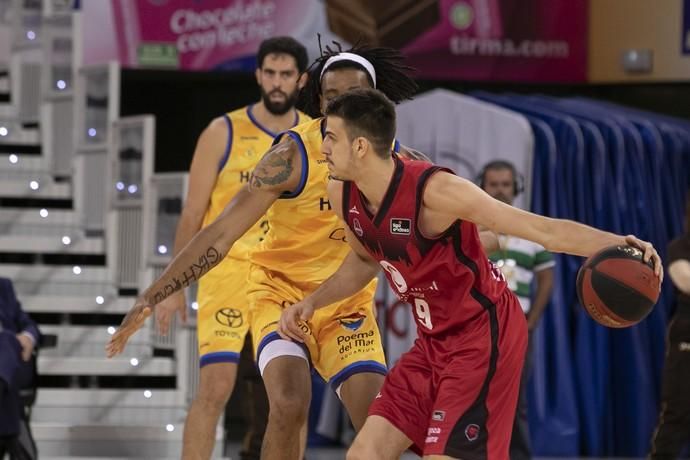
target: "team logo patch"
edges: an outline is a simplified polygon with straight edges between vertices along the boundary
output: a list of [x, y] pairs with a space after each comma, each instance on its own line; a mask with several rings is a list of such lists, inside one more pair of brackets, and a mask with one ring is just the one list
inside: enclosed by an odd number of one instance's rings
[[240, 327], [243, 323], [243, 318], [242, 314], [239, 310], [231, 308], [224, 308], [216, 311], [215, 317], [216, 321], [220, 324], [228, 327], [235, 328]]
[[385, 270], [389, 273], [391, 281], [393, 282], [399, 294], [402, 294], [408, 291], [408, 286], [403, 276], [397, 268], [385, 260], [382, 260], [379, 262], [382, 267]]
[[345, 317], [337, 318], [343, 328], [349, 331], [357, 331], [363, 324], [367, 316], [359, 313], [355, 313]]
[[393, 218], [390, 221], [390, 233], [396, 235], [411, 235], [411, 219]]
[[353, 222], [353, 229], [356, 234], [360, 237], [362, 237], [364, 233], [364, 232], [358, 219], [354, 217]]
[[433, 410], [432, 419], [434, 421], [444, 421], [445, 419], [445, 411], [435, 410], [434, 412]]
[[469, 424], [465, 429], [465, 435], [468, 440], [468, 441], [472, 442], [477, 440], [479, 436], [480, 431], [480, 427], [478, 425], [474, 424]]

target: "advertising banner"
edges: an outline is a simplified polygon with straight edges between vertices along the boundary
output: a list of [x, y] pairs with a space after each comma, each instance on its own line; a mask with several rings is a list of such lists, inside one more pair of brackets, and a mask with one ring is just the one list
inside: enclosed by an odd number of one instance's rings
[[[113, 36], [119, 61], [126, 67], [165, 67], [184, 70], [250, 70], [254, 68], [256, 48], [263, 39], [278, 35], [290, 35], [303, 42], [313, 58], [318, 54], [317, 34], [321, 34], [323, 43], [335, 38], [345, 44], [358, 42], [401, 48], [409, 58], [409, 64], [418, 69], [417, 77], [425, 79], [578, 82], [587, 79], [587, 2], [582, 0], [402, 0], [383, 2], [360, 0], [112, 0], [107, 6], [83, 8], [93, 16], [102, 8], [112, 8]], [[105, 28], [91, 27], [92, 33], [107, 34]], [[89, 56], [90, 39], [85, 37], [85, 53]], [[94, 46], [104, 38], [93, 39]]]

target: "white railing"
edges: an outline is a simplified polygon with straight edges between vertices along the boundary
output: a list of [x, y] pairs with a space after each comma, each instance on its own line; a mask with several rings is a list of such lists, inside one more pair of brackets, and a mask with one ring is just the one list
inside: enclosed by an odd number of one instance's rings
[[[157, 173], [150, 180], [150, 191], [144, 203], [144, 223], [142, 253], [145, 273], [143, 274], [140, 289], [144, 289], [161, 274], [169, 262], [173, 251], [175, 234], [178, 222], [186, 194], [188, 174], [184, 173]], [[169, 333], [163, 337], [154, 333], [154, 347], [168, 349], [174, 349], [176, 345], [176, 338], [179, 326], [176, 318], [171, 324]]]
[[42, 50], [43, 28], [43, 19], [40, 4], [36, 5], [30, 2], [13, 1], [10, 12], [12, 32], [12, 41], [10, 63], [10, 79], [13, 111], [15, 116], [23, 122], [38, 122], [41, 93], [41, 71], [43, 56]]
[[74, 78], [73, 61], [73, 47], [74, 37], [69, 2], [52, 0], [43, 2], [43, 28], [41, 40], [43, 58], [41, 72], [41, 86], [42, 100], [40, 110], [41, 132], [44, 161], [54, 177], [69, 177], [72, 173], [74, 154], [74, 101], [73, 82]]
[[103, 233], [105, 226], [105, 211], [107, 204], [107, 187], [103, 182], [103, 175], [96, 172], [106, 171], [108, 151], [113, 144], [110, 127], [119, 117], [120, 83], [119, 65], [113, 61], [107, 65], [79, 68], [75, 75], [74, 86], [74, 103], [73, 120], [75, 151], [73, 185], [74, 183], [74, 207], [80, 218], [80, 222], [88, 233]]
[[155, 152], [155, 121], [152, 115], [143, 115], [122, 118], [112, 123], [108, 153], [106, 182], [101, 187], [106, 190], [108, 215], [108, 231], [106, 235], [108, 243], [107, 260], [114, 277], [114, 282], [119, 288], [139, 289], [140, 278], [144, 265], [142, 254], [142, 245], [145, 233], [144, 228], [145, 213], [142, 211], [150, 188]]

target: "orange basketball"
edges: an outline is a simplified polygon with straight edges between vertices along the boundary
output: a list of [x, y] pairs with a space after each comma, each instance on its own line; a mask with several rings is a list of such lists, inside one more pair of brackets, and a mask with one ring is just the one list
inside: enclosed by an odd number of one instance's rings
[[659, 296], [659, 279], [655, 275], [651, 261], [645, 263], [642, 259], [642, 250], [629, 246], [613, 246], [605, 248], [587, 259], [578, 272], [577, 283], [577, 291], [580, 302], [592, 318], [602, 325], [613, 328], [622, 328], [631, 326], [639, 322], [650, 313]]

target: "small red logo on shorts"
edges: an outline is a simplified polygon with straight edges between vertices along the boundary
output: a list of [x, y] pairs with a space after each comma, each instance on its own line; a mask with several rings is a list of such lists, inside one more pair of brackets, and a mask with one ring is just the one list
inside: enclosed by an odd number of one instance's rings
[[480, 427], [475, 424], [471, 424], [466, 427], [465, 431], [465, 435], [467, 439], [471, 442], [475, 441], [478, 439], [480, 431]]

